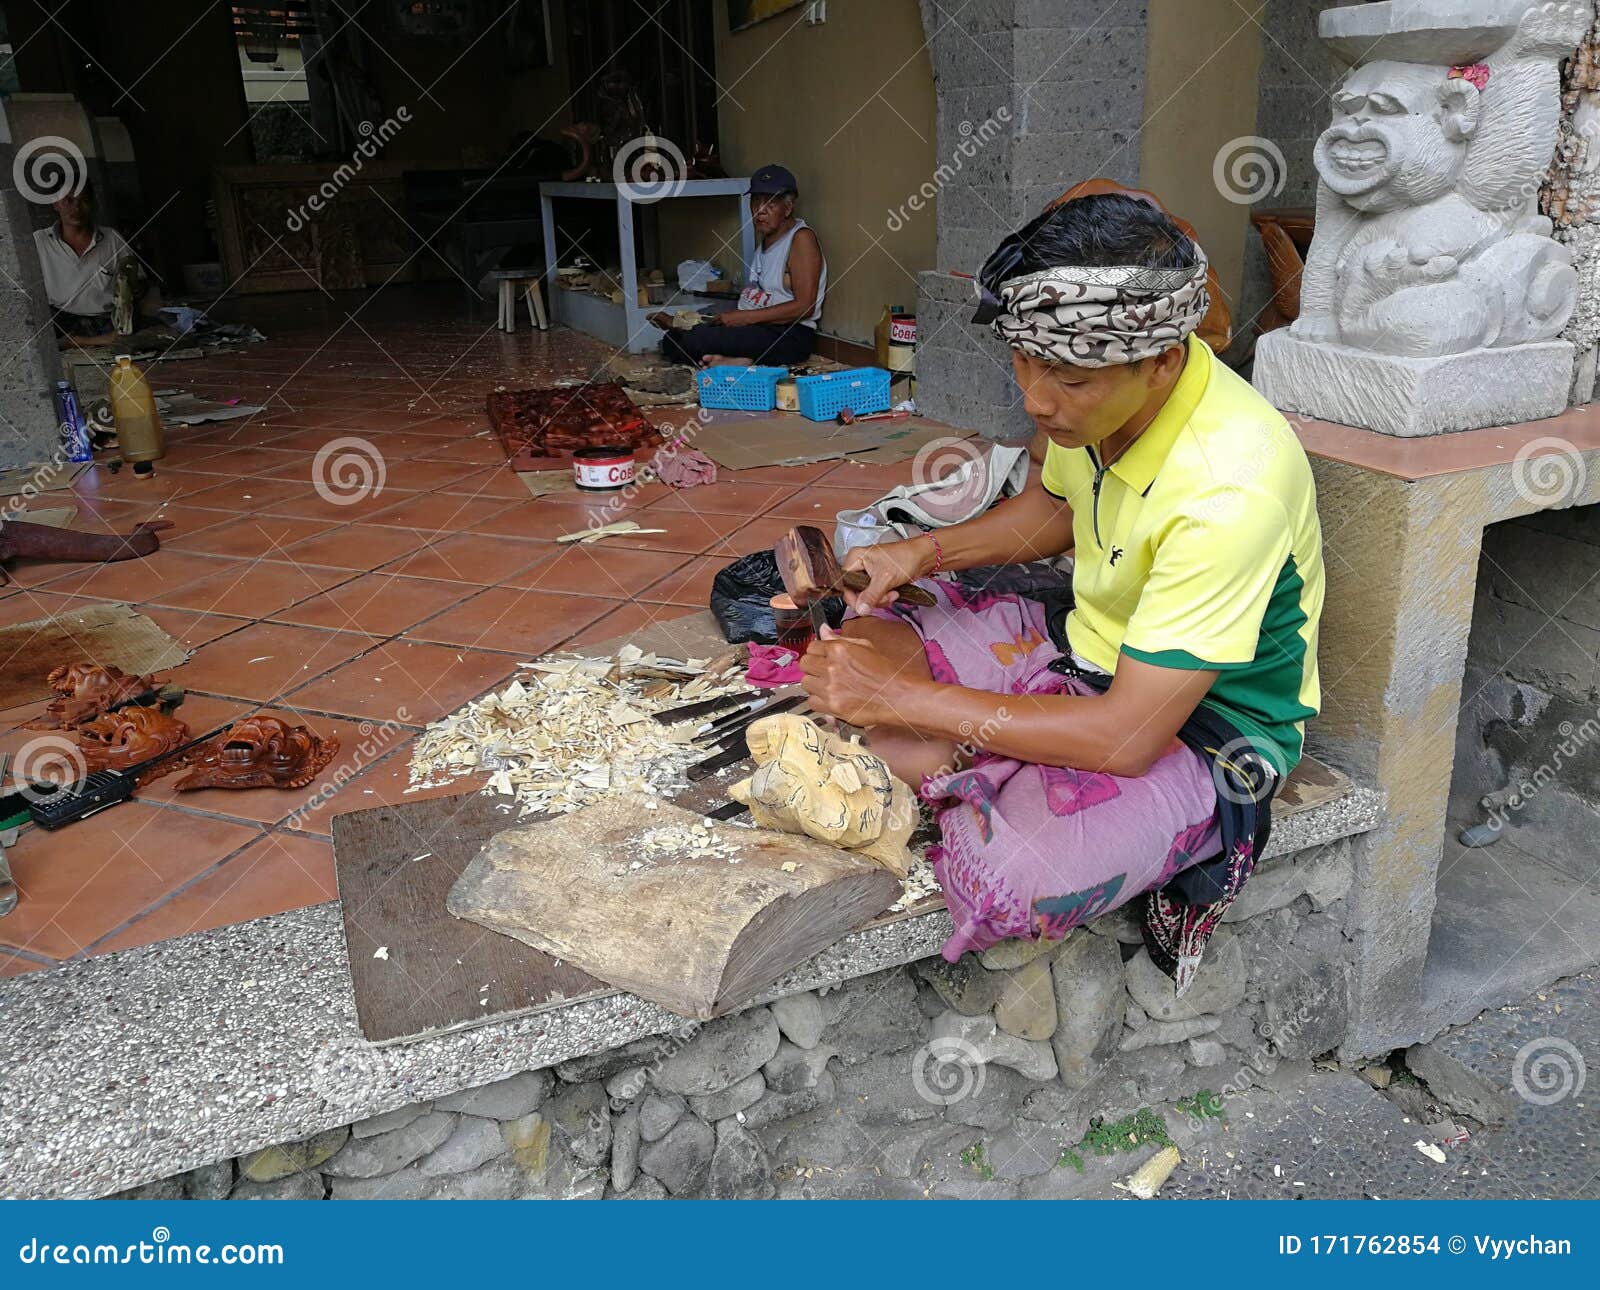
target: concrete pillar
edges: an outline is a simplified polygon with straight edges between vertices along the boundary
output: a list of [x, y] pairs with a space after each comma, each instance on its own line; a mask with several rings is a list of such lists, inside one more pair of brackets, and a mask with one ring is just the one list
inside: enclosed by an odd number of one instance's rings
[[0, 470], [48, 460], [60, 443], [51, 390], [62, 369], [50, 322], [50, 312], [32, 239], [33, 225], [25, 199], [17, 190], [13, 171], [14, 151], [0, 105]]
[[1459, 497], [1480, 477], [1458, 476], [1414, 483], [1334, 462], [1315, 460], [1319, 501], [1324, 526], [1327, 591], [1319, 648], [1324, 688], [1324, 710], [1312, 726], [1315, 751], [1388, 796], [1388, 808], [1378, 828], [1358, 840], [1346, 931], [1356, 946], [1350, 1046], [1359, 1051], [1383, 1051], [1386, 1037], [1418, 1017], [1444, 829], [1482, 526], [1482, 500]]
[[973, 283], [950, 272], [974, 273], [1001, 238], [1080, 179], [1102, 176], [1136, 184], [1140, 171], [1139, 132], [1145, 97], [1146, 5], [1143, 0], [975, 0], [958, 11], [923, 0], [923, 20], [932, 58], [937, 99], [937, 266], [918, 277], [918, 403], [927, 415], [1001, 439], [1032, 434], [1012, 378], [1009, 354], [986, 328], [972, 327]]

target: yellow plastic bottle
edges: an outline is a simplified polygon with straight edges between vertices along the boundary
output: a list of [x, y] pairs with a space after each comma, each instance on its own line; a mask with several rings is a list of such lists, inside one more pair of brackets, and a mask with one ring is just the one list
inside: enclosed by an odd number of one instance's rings
[[110, 401], [122, 459], [132, 465], [136, 474], [145, 475], [153, 471], [153, 462], [164, 456], [164, 436], [152, 391], [142, 371], [133, 365], [130, 355], [118, 355], [108, 381]]

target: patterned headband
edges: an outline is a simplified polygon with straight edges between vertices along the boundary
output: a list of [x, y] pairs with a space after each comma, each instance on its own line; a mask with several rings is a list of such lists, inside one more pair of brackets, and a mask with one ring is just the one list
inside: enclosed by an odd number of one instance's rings
[[1205, 253], [1196, 243], [1197, 264], [1185, 269], [1156, 269], [1137, 266], [1059, 267], [1004, 280], [995, 292], [1001, 309], [992, 319], [993, 330], [1010, 346], [1044, 360], [1094, 368], [1135, 363], [1181, 343], [1199, 326], [1210, 306]]

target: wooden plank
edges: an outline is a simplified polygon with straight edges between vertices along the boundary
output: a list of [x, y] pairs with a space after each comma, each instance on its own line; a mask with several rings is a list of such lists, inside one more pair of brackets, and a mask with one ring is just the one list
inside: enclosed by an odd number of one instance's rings
[[1353, 788], [1353, 782], [1341, 772], [1306, 755], [1288, 777], [1273, 802], [1273, 819], [1279, 820], [1303, 811], [1332, 802], [1349, 794]]
[[[886, 909], [901, 892], [897, 878], [869, 860], [805, 836], [707, 821], [696, 814], [634, 794], [618, 794], [559, 817], [500, 832], [472, 860], [448, 897], [451, 912], [584, 967], [595, 976], [688, 1018], [706, 1020], [743, 1005], [786, 973]], [[640, 845], [645, 831], [685, 840], [661, 851]]]
[[364, 1037], [376, 1044], [426, 1037], [541, 1010], [612, 991], [604, 983], [523, 943], [448, 914], [446, 894], [484, 842], [515, 821], [497, 807], [495, 796], [474, 793], [374, 808], [335, 816], [332, 823], [335, 862], [358, 1017]]

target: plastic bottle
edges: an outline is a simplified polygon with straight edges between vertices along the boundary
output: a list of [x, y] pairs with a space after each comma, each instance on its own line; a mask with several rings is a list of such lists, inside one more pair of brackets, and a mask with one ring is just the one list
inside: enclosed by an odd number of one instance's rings
[[92, 460], [93, 454], [88, 428], [77, 403], [76, 393], [70, 381], [63, 379], [56, 382], [55, 404], [62, 446], [70, 462], [86, 462]]
[[136, 474], [145, 475], [152, 473], [153, 462], [164, 456], [164, 437], [153, 394], [143, 373], [133, 365], [130, 355], [118, 355], [108, 381], [111, 405], [119, 447], [123, 460], [131, 464]]

